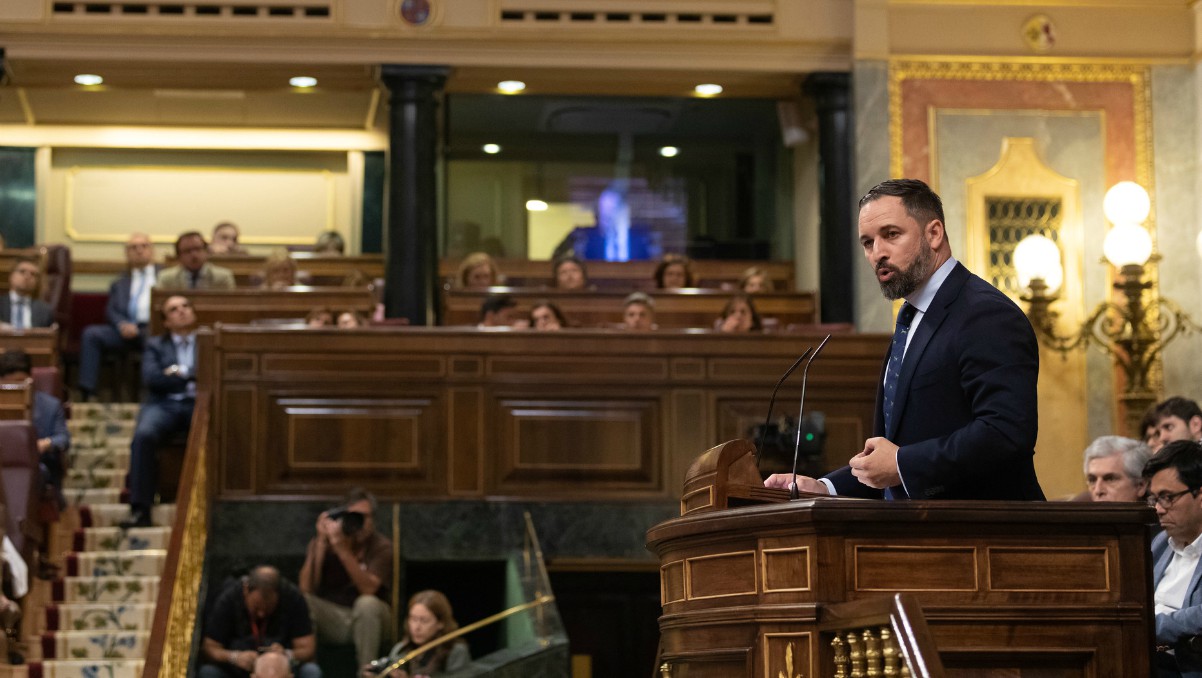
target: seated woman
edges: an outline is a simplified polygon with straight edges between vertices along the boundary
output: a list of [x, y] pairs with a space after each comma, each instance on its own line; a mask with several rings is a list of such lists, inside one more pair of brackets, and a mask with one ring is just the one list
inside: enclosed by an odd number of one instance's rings
[[365, 317], [356, 310], [344, 310], [337, 315], [336, 326], [340, 329], [350, 329], [366, 327], [368, 322]]
[[566, 318], [557, 305], [552, 302], [544, 300], [536, 303], [532, 308], [529, 315], [529, 327], [539, 331], [553, 331], [562, 329], [568, 325]]
[[623, 309], [623, 324], [625, 329], [635, 331], [647, 331], [656, 329], [654, 317], [654, 301], [647, 295], [641, 292], [635, 292], [625, 297]]
[[[388, 655], [376, 660], [363, 668], [363, 677], [380, 675], [377, 672], [393, 663], [406, 654], [442, 636], [458, 629], [458, 625], [453, 616], [451, 605], [445, 595], [435, 590], [422, 590], [409, 599], [404, 638], [392, 648]], [[454, 672], [464, 668], [472, 661], [467, 644], [462, 640], [455, 640], [435, 647], [410, 661], [407, 665], [386, 675], [390, 678], [404, 678], [422, 676], [435, 676], [445, 672]]]
[[276, 249], [265, 260], [262, 278], [261, 289], [274, 290], [282, 290], [297, 284], [296, 280], [298, 271], [297, 262], [291, 258], [285, 249]]
[[655, 269], [654, 277], [658, 289], [676, 289], [696, 286], [696, 278], [689, 258], [678, 254], [666, 254]]
[[583, 261], [576, 257], [571, 255], [558, 258], [553, 262], [553, 285], [556, 289], [565, 290], [582, 290], [588, 288], [588, 281], [587, 270]]
[[762, 331], [763, 327], [762, 319], [755, 307], [750, 296], [743, 294], [738, 294], [731, 298], [724, 307], [719, 320], [717, 330], [726, 333], [742, 333]]
[[494, 260], [489, 254], [482, 252], [468, 254], [460, 264], [456, 278], [457, 287], [464, 289], [480, 289], [501, 284], [499, 270]]
[[334, 320], [333, 313], [329, 308], [323, 307], [316, 307], [309, 312], [305, 320], [306, 327], [311, 328], [317, 328], [330, 327], [334, 325]]
[[341, 235], [336, 231], [331, 230], [323, 232], [317, 237], [313, 250], [314, 254], [333, 256], [345, 255], [345, 241]]
[[767, 271], [760, 267], [753, 266], [745, 270], [739, 280], [739, 290], [746, 294], [769, 293], [774, 291], [774, 285], [772, 280]]

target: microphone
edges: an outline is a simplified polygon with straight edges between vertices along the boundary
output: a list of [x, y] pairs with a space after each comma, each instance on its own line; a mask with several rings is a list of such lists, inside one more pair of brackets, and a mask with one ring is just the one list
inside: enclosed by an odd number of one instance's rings
[[760, 443], [755, 452], [756, 467], [758, 472], [763, 446], [771, 420], [775, 399], [780, 388], [784, 381], [791, 375], [813, 350], [812, 346], [807, 348], [803, 354], [793, 363], [777, 382], [772, 392], [767, 415], [764, 426], [761, 430]]
[[791, 474], [792, 480], [789, 487], [791, 500], [799, 499], [799, 491], [797, 485], [797, 470], [804, 417], [804, 411], [805, 393], [809, 367], [832, 336], [828, 334], [823, 340], [818, 347], [810, 356], [803, 371], [803, 377], [796, 438], [793, 462]]

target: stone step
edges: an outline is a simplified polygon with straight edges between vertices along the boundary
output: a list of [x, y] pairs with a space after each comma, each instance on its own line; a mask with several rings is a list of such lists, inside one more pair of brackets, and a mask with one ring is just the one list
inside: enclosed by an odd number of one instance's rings
[[[80, 507], [81, 527], [114, 527], [130, 516], [130, 508], [128, 504], [97, 504]], [[162, 504], [154, 507], [152, 511], [152, 522], [153, 526], [169, 527], [173, 524], [175, 515], [175, 504]]]
[[75, 530], [72, 549], [77, 552], [98, 551], [136, 551], [148, 549], [168, 549], [172, 528], [166, 527], [132, 528], [124, 531], [118, 527], [96, 527]]
[[119, 451], [102, 448], [83, 451], [73, 451], [71, 457], [71, 469], [76, 470], [95, 469], [128, 470], [130, 456], [128, 446]]
[[150, 631], [86, 631], [62, 631], [45, 633], [41, 639], [42, 659], [48, 659], [126, 659], [145, 658]]
[[81, 506], [99, 504], [114, 504], [123, 503], [124, 490], [117, 488], [90, 488], [86, 489], [66, 488], [64, 492], [64, 498], [69, 506]]
[[46, 678], [141, 678], [144, 659], [119, 659], [115, 660], [50, 660], [28, 664], [28, 676], [40, 676]]
[[110, 576], [98, 577], [80, 576], [62, 578], [53, 582], [53, 601], [63, 603], [88, 603], [93, 602], [116, 603], [154, 603], [157, 598], [160, 577], [154, 576]]
[[155, 602], [147, 603], [73, 603], [50, 605], [45, 609], [46, 630], [151, 630], [154, 620]]
[[115, 576], [161, 576], [167, 554], [167, 550], [145, 550], [73, 552], [66, 555], [66, 575], [71, 576], [90, 576], [94, 577]]
[[63, 480], [64, 491], [75, 489], [120, 488], [125, 485], [125, 478], [128, 471], [113, 469], [78, 469], [72, 468], [65, 473]]
[[89, 419], [94, 420], [130, 420], [135, 419], [140, 407], [138, 403], [84, 403], [74, 402], [72, 406], [72, 420], [79, 420]]

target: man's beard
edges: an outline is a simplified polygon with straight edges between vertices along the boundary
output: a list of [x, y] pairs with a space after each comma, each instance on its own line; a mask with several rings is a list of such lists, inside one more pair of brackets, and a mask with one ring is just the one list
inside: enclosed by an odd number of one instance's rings
[[885, 268], [894, 272], [894, 275], [885, 281], [878, 280], [884, 297], [892, 301], [910, 295], [926, 280], [931, 265], [934, 260], [934, 251], [923, 241], [913, 262], [904, 270], [899, 269], [891, 264], [883, 263], [876, 268]]

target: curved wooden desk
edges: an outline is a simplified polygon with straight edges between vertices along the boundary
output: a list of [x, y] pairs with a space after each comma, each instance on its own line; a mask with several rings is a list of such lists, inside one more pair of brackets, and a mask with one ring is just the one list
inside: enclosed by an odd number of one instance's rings
[[828, 624], [824, 624], [824, 609], [833, 604], [908, 593], [919, 601], [948, 675], [1149, 676], [1153, 626], [1149, 522], [1155, 521], [1151, 511], [1141, 506], [1104, 503], [950, 502], [889, 502], [825, 498], [698, 512], [654, 526], [647, 534], [648, 548], [659, 555], [661, 566], [661, 657], [670, 676], [835, 676]]

